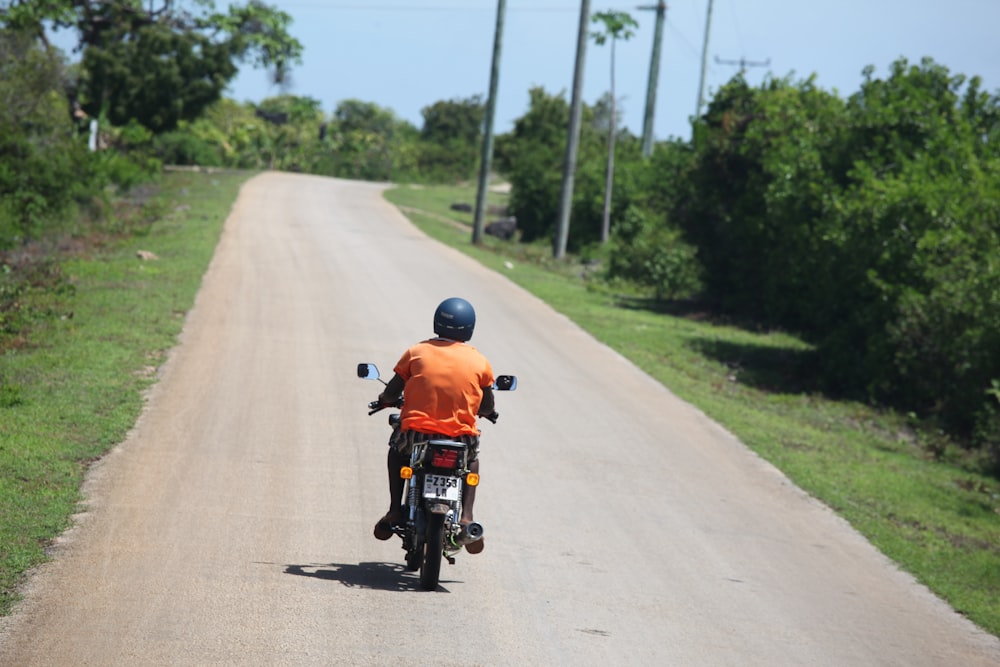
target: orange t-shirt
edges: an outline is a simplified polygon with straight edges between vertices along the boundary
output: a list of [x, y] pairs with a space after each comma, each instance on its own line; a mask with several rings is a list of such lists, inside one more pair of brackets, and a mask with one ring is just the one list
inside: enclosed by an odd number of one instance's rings
[[484, 388], [494, 384], [493, 372], [487, 359], [473, 346], [461, 342], [435, 338], [418, 343], [407, 350], [393, 369], [405, 382], [404, 401], [401, 413], [401, 429], [451, 436], [479, 435], [475, 420], [481, 403]]

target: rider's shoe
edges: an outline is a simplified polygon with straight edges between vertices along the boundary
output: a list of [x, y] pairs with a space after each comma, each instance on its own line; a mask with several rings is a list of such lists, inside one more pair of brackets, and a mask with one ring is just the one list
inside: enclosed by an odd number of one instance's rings
[[480, 537], [479, 539], [465, 544], [465, 548], [468, 553], [473, 554], [477, 554], [482, 552], [484, 548], [484, 538]]
[[376, 523], [373, 532], [375, 538], [382, 541], [390, 539], [394, 533], [393, 526], [398, 524], [402, 521], [402, 517], [401, 513], [395, 512], [389, 512]]

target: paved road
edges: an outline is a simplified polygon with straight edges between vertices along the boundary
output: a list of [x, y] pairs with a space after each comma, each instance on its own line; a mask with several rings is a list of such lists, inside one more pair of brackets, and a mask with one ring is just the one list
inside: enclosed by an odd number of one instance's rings
[[[381, 186], [267, 173], [243, 187], [183, 335], [133, 434], [88, 477], [86, 508], [0, 635], [0, 665], [18, 665], [807, 665], [992, 666], [1000, 665], [1000, 646], [896, 569], [851, 529], [699, 413], [518, 287], [422, 235], [380, 197]], [[496, 370], [520, 375], [518, 392], [499, 395], [500, 424], [485, 424], [477, 518], [486, 526], [487, 550], [444, 568], [438, 592], [419, 592], [415, 575], [403, 571], [399, 542], [376, 542], [370, 528], [385, 508], [384, 416], [366, 417], [365, 406], [379, 387], [353, 376], [357, 361], [374, 361], [388, 370], [405, 346], [431, 333], [431, 313], [441, 299], [456, 294], [472, 300], [480, 317], [474, 343], [491, 358]]]

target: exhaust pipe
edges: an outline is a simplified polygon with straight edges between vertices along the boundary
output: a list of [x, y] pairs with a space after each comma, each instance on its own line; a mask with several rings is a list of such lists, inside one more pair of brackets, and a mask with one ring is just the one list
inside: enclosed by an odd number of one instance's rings
[[472, 522], [464, 527], [458, 538], [458, 542], [463, 545], [478, 540], [483, 536], [484, 532], [483, 526], [477, 522]]

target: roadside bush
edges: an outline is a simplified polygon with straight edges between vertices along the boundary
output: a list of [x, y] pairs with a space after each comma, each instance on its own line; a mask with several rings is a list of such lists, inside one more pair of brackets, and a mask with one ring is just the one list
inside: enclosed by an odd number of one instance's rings
[[416, 144], [417, 166], [421, 182], [440, 183], [455, 183], [475, 179], [478, 161], [478, 155], [475, 148], [460, 141], [449, 141], [445, 143], [438, 143], [422, 140]]
[[559, 169], [560, 159], [558, 149], [542, 145], [525, 145], [518, 151], [518, 158], [507, 175], [511, 185], [509, 204], [510, 213], [516, 217], [522, 234], [521, 240], [527, 244], [540, 239], [553, 238], [558, 214], [561, 174]]
[[696, 249], [684, 240], [680, 231], [662, 224], [652, 224], [646, 214], [634, 205], [628, 208], [616, 226], [610, 241], [607, 254], [608, 261], [604, 276], [609, 280], [623, 280], [651, 291], [656, 299], [681, 299], [697, 296], [702, 290], [701, 269], [696, 257]]
[[[828, 338], [818, 338], [827, 363], [824, 373], [853, 385], [863, 384], [872, 398], [933, 420], [947, 431], [984, 450], [996, 449], [995, 399], [988, 394], [992, 382], [1000, 376], [1000, 206], [1000, 164], [983, 138], [996, 135], [998, 99], [980, 96], [977, 80], [960, 96], [965, 79], [926, 59], [918, 67], [899, 60], [884, 81], [869, 76], [861, 90], [849, 100], [845, 141], [858, 148], [845, 187], [834, 199], [825, 228], [839, 240], [828, 255], [827, 275], [836, 277], [856, 307], [844, 310], [842, 320], [828, 323]], [[856, 340], [865, 354], [851, 354], [841, 341]]]
[[417, 148], [418, 168], [423, 182], [449, 183], [475, 179], [476, 175], [485, 109], [481, 95], [463, 99], [441, 100], [422, 109], [423, 123]]
[[43, 235], [51, 228], [60, 226], [68, 210], [78, 201], [85, 200], [101, 187], [94, 182], [93, 166], [86, 152], [86, 139], [80, 136], [71, 120], [69, 104], [64, 93], [67, 77], [66, 67], [59, 57], [36, 46], [33, 35], [0, 29], [0, 97], [5, 101], [0, 106], [0, 249], [12, 247]]
[[693, 242], [704, 265], [706, 294], [726, 312], [804, 334], [819, 350], [823, 387], [920, 415], [981, 450], [996, 449], [996, 399], [988, 393], [1000, 374], [1000, 184], [997, 138], [1000, 133], [1000, 105], [996, 97], [980, 93], [976, 79], [960, 95], [966, 80], [927, 60], [913, 66], [900, 59], [881, 80], [869, 69], [860, 91], [845, 101], [815, 88], [812, 81], [771, 80], [755, 90], [738, 77], [723, 87], [696, 126], [688, 200], [676, 199], [669, 212]]
[[163, 164], [215, 167], [223, 166], [221, 156], [216, 147], [204, 140], [186, 131], [175, 131], [155, 137], [153, 144], [153, 153]]
[[29, 138], [9, 135], [0, 139], [0, 235], [0, 248], [9, 247], [40, 237], [53, 227], [60, 224], [59, 220], [75, 203], [94, 195], [96, 189], [94, 164], [83, 147], [71, 142], [46, 147], [40, 146]]

